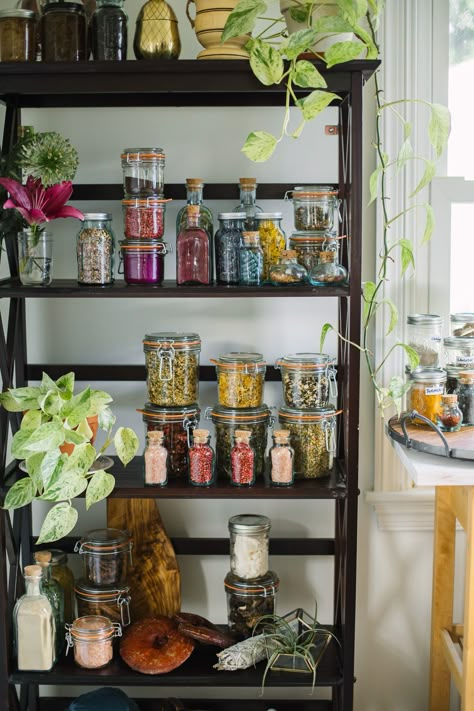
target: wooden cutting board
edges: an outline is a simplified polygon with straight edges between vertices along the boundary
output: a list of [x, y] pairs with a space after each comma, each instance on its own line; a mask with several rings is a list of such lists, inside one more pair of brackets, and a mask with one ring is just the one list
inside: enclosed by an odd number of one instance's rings
[[173, 547], [165, 529], [155, 499], [122, 499], [108, 498], [107, 503], [107, 527], [129, 530], [133, 540], [133, 568], [129, 577], [130, 587], [132, 621], [159, 614], [172, 616], [181, 609], [181, 592], [179, 567]]

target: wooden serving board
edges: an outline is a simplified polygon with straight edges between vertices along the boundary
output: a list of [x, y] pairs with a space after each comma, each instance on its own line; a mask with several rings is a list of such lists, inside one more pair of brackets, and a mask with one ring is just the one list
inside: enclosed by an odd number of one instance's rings
[[181, 591], [179, 567], [173, 547], [165, 529], [155, 499], [120, 499], [108, 498], [107, 503], [107, 525], [112, 528], [125, 529], [131, 533], [133, 541], [133, 568], [129, 577], [131, 601], [130, 605], [132, 621], [159, 614], [171, 616], [181, 609]]
[[[415, 449], [429, 453], [442, 456], [446, 456], [446, 450], [442, 441], [437, 432], [426, 425], [415, 425], [408, 421], [406, 423], [406, 429], [409, 440], [409, 446]], [[450, 457], [461, 459], [470, 459], [474, 460], [474, 426], [466, 426], [455, 432], [442, 432], [448, 443], [450, 451]], [[396, 416], [390, 419], [387, 428], [388, 434], [396, 441], [406, 446], [407, 445], [400, 421]]]

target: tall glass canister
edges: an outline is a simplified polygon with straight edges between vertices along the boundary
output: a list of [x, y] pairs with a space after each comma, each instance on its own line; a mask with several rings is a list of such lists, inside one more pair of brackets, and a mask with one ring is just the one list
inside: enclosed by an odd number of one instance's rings
[[239, 263], [239, 253], [242, 243], [245, 218], [245, 212], [233, 212], [225, 213], [223, 212], [218, 214], [219, 226], [214, 239], [215, 251], [216, 277], [217, 282], [221, 284], [238, 284], [240, 272]]
[[83, 224], [77, 236], [77, 249], [78, 283], [84, 284], [106, 285], [114, 282], [114, 262], [115, 240], [111, 225], [112, 213], [84, 213], [84, 219]]
[[42, 570], [40, 565], [31, 565], [24, 568], [26, 592], [17, 602], [13, 611], [13, 617], [15, 632], [15, 644], [19, 671], [49, 671], [53, 666], [56, 660], [56, 645], [55, 641], [56, 631], [53, 610], [48, 598], [41, 591]]

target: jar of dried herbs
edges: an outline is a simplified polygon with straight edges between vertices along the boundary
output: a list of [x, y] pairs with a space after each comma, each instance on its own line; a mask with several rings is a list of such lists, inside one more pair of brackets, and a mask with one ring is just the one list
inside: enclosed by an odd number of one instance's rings
[[84, 61], [88, 59], [87, 36], [87, 23], [85, 11], [82, 2], [55, 1], [45, 3], [42, 7], [43, 14], [41, 20], [41, 39], [42, 61], [53, 62], [61, 61], [70, 62]]
[[231, 631], [241, 638], [251, 637], [256, 623], [263, 615], [273, 615], [275, 611], [276, 598], [279, 586], [279, 580], [277, 574], [269, 570], [264, 576], [255, 581], [245, 580], [230, 572], [226, 576], [224, 583], [227, 598], [228, 624]]
[[263, 253], [263, 279], [268, 281], [270, 274], [270, 270], [271, 266], [277, 264], [282, 253], [286, 248], [286, 236], [281, 223], [283, 218], [282, 212], [263, 212], [256, 214], [257, 226], [260, 238], [260, 243]]
[[469, 337], [474, 338], [474, 313], [470, 312], [465, 312], [461, 313], [450, 314], [450, 330], [451, 336], [458, 337]]
[[83, 557], [85, 582], [96, 588], [121, 587], [125, 586], [129, 570], [132, 564], [132, 544], [130, 535], [128, 531], [110, 528], [91, 530], [85, 534], [76, 545], [75, 551]]
[[15, 9], [5, 9], [0, 11], [0, 62], [8, 62], [35, 61], [36, 55], [36, 19], [35, 12], [31, 10], [17, 8]]
[[462, 369], [469, 369], [474, 367], [474, 338], [468, 337], [449, 337], [443, 339], [444, 349], [445, 353], [446, 365]]
[[329, 475], [333, 467], [336, 448], [336, 409], [331, 406], [309, 410], [298, 409], [282, 406], [279, 410], [279, 421], [282, 427], [290, 432], [290, 439], [294, 452], [294, 466], [296, 478], [317, 478]]
[[329, 232], [323, 235], [302, 231], [304, 232], [296, 232], [291, 235], [289, 239], [289, 249], [296, 251], [297, 257], [297, 261], [307, 269], [308, 273], [320, 262], [320, 255], [322, 251], [333, 251], [338, 254], [339, 247], [337, 238], [335, 232]]
[[84, 579], [80, 579], [75, 583], [74, 591], [77, 604], [77, 613], [79, 617], [94, 615], [100, 615], [108, 618], [115, 623], [119, 623], [123, 626], [127, 626], [131, 623], [130, 612], [130, 603], [131, 599], [128, 586], [117, 588], [113, 587], [97, 589], [89, 585]]
[[219, 356], [218, 360], [211, 359], [212, 363], [216, 364], [219, 405], [230, 408], [254, 408], [262, 405], [266, 364], [263, 360], [262, 354], [246, 352], [230, 352]]
[[266, 404], [253, 408], [240, 409], [224, 407], [218, 404], [207, 409], [205, 415], [206, 419], [211, 419], [214, 424], [216, 445], [216, 462], [217, 478], [231, 478], [231, 453], [236, 429], [251, 431], [250, 443], [255, 453], [255, 478], [263, 477], [265, 466], [265, 455], [267, 446], [268, 432], [271, 421], [271, 415], [270, 410]]
[[408, 345], [416, 351], [419, 357], [419, 366], [424, 367], [438, 367], [441, 350], [443, 321], [442, 317], [436, 314], [415, 314], [407, 316], [407, 327]]
[[[438, 368], [424, 368], [418, 367], [409, 373], [410, 383], [410, 388], [408, 396], [408, 409], [413, 410], [435, 423], [437, 422], [437, 415], [440, 409], [442, 395], [444, 394], [447, 375], [445, 370]], [[426, 426], [426, 425], [420, 418], [415, 418], [412, 424]]]
[[114, 281], [114, 262], [115, 240], [111, 225], [112, 215], [108, 213], [84, 213], [83, 224], [77, 236], [77, 251], [78, 283], [83, 284], [103, 285], [110, 284]]
[[151, 431], [162, 431], [164, 435], [163, 444], [168, 453], [168, 478], [186, 478], [188, 470], [188, 456], [192, 432], [198, 426], [201, 412], [197, 405], [185, 407], [159, 407], [147, 402], [143, 410], [138, 410], [142, 415], [145, 426], [145, 437]]
[[297, 353], [284, 356], [276, 362], [275, 367], [281, 369], [284, 399], [285, 405], [291, 408], [312, 409], [320, 407], [326, 407], [329, 403], [330, 398], [337, 399], [337, 385], [335, 365], [335, 359], [328, 355], [321, 353]]
[[198, 402], [199, 388], [199, 362], [201, 346], [201, 341], [199, 335], [194, 333], [160, 332], [146, 335], [143, 341], [145, 356], [147, 376], [148, 398], [153, 405], [174, 407], [192, 405]]
[[338, 213], [338, 209], [341, 202], [338, 197], [338, 191], [331, 186], [323, 185], [313, 185], [309, 186], [296, 186], [292, 192], [292, 198], [294, 210], [294, 215], [295, 227], [297, 231], [324, 232], [331, 231], [335, 224]]
[[66, 635], [67, 645], [66, 654], [72, 646], [74, 650], [74, 660], [77, 665], [86, 669], [97, 669], [107, 666], [113, 658], [113, 639], [122, 635], [121, 626], [104, 616], [91, 615], [77, 618], [71, 625], [67, 625], [68, 631]]

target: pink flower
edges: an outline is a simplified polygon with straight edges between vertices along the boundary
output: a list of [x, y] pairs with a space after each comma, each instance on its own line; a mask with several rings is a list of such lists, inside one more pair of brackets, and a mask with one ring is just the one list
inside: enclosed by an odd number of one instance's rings
[[2, 207], [16, 209], [31, 228], [58, 218], [72, 217], [83, 220], [83, 214], [74, 207], [65, 205], [72, 195], [72, 181], [65, 181], [44, 189], [40, 179], [35, 179], [30, 175], [25, 186], [15, 180], [8, 178], [0, 178], [0, 183], [11, 195]]

